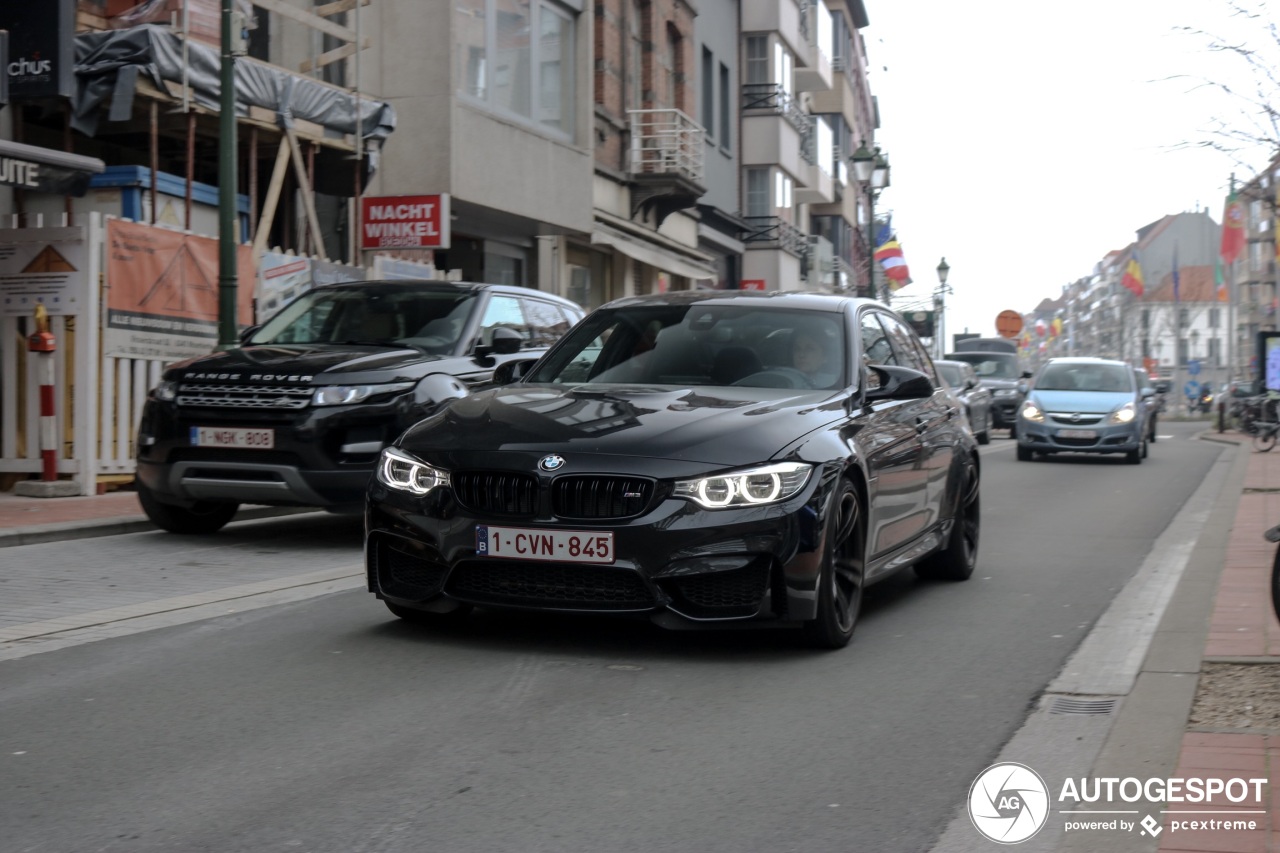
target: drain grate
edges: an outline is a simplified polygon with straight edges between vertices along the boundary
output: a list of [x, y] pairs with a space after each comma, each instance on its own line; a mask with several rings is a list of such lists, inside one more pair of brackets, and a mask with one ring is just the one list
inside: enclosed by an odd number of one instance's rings
[[1049, 709], [1049, 713], [1067, 715], [1104, 715], [1111, 714], [1117, 706], [1119, 701], [1117, 698], [1089, 699], [1074, 697], [1059, 696], [1055, 697]]

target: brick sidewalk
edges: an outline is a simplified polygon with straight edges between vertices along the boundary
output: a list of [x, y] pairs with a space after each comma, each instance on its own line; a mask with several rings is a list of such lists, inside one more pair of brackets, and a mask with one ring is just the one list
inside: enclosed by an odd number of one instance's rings
[[[1270, 573], [1276, 546], [1262, 538], [1265, 531], [1280, 522], [1280, 451], [1258, 453], [1248, 449], [1249, 459], [1243, 491], [1239, 498], [1209, 628], [1204, 655], [1207, 662], [1238, 662], [1280, 664], [1280, 625], [1271, 607]], [[1189, 725], [1184, 735], [1175, 776], [1226, 779], [1234, 777], [1270, 779], [1262, 803], [1242, 802], [1234, 814], [1166, 815], [1159, 850], [1180, 853], [1280, 853], [1280, 731], [1206, 730]], [[1256, 821], [1256, 829], [1170, 831], [1173, 819], [1240, 819]], [[1244, 442], [1244, 438], [1227, 432], [1214, 438]], [[1266, 814], [1245, 814], [1252, 809]]]

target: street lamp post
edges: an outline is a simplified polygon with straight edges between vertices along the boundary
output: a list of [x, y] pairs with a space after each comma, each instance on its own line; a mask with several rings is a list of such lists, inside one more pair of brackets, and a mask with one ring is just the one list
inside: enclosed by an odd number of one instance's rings
[[945, 342], [945, 295], [954, 291], [947, 284], [950, 266], [949, 268], [944, 256], [936, 268], [939, 282], [939, 286], [935, 292], [935, 345], [937, 353], [936, 358], [942, 358], [945, 354], [946, 349]]
[[[860, 183], [865, 184], [868, 203], [868, 220], [866, 228], [868, 271], [868, 295], [876, 297], [874, 256], [875, 250], [875, 202], [880, 191], [889, 186], [890, 180], [890, 168], [887, 159], [878, 146], [873, 150], [868, 149], [864, 140], [851, 157], [855, 177]], [[883, 287], [880, 296], [885, 305], [890, 304], [887, 281]]]

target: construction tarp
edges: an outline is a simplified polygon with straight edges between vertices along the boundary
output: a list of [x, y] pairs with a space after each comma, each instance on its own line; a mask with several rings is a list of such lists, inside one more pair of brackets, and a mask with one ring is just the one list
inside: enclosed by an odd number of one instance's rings
[[[187, 85], [194, 102], [216, 111], [219, 107], [221, 59], [217, 50], [193, 40], [188, 42], [185, 75], [182, 38], [165, 26], [147, 24], [121, 30], [77, 34], [75, 52], [76, 93], [72, 105], [72, 128], [92, 137], [97, 134], [101, 114], [100, 107], [107, 99], [112, 103], [107, 121], [123, 121], [131, 118], [138, 75], [143, 75], [162, 91], [167, 91], [164, 80]], [[245, 116], [250, 105], [275, 111], [282, 127], [291, 127], [295, 118], [312, 122], [338, 134], [359, 134], [367, 142], [365, 184], [376, 167], [379, 147], [396, 127], [394, 107], [384, 101], [356, 97], [353, 93], [261, 63], [242, 59], [235, 63], [236, 112]]]

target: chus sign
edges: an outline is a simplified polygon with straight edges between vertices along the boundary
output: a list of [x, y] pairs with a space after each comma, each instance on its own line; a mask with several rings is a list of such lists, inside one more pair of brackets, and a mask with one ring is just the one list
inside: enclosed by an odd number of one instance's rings
[[74, 92], [74, 48], [75, 0], [40, 0], [40, 2], [0, 2], [0, 29], [9, 31], [8, 54], [4, 62], [3, 72], [8, 82], [9, 100], [14, 103], [52, 97], [71, 97]]

